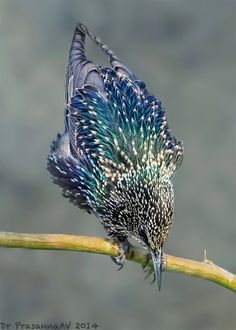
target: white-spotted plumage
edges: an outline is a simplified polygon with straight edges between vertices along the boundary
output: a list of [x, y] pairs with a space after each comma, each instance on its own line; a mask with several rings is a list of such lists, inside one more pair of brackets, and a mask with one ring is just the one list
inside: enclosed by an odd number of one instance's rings
[[[132, 72], [116, 57], [114, 53], [84, 26], [79, 24], [75, 32], [71, 48], [66, 79], [65, 133], [58, 136], [56, 141], [52, 145], [51, 152], [48, 158], [48, 167], [56, 183], [62, 187], [64, 195], [81, 208], [95, 214], [100, 220], [109, 234], [122, 241], [131, 236], [142, 242], [152, 253], [160, 258], [162, 246], [166, 239], [172, 222], [174, 207], [174, 195], [172, 183], [172, 178], [175, 171], [181, 164], [183, 157], [183, 148], [182, 143], [176, 140], [169, 129], [165, 113], [160, 101], [148, 92], [144, 83], [138, 80]], [[96, 65], [87, 59], [84, 45], [86, 36], [93, 40], [108, 57], [112, 68], [106, 68]]]

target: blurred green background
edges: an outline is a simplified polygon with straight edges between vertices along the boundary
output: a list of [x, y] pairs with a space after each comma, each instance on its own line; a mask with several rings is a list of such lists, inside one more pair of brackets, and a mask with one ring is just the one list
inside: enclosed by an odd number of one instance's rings
[[[179, 0], [175, 1], [109, 0], [73, 1], [58, 0], [44, 1], [2, 1], [0, 3], [0, 220], [0, 230], [37, 233], [60, 233], [105, 236], [104, 230], [96, 219], [82, 212], [61, 196], [59, 188], [52, 183], [46, 168], [46, 158], [51, 142], [59, 131], [63, 132], [64, 75], [68, 52], [76, 23], [81, 21], [106, 42], [164, 104], [170, 125], [177, 138], [183, 140], [185, 148], [184, 163], [175, 175], [176, 208], [174, 225], [165, 248], [165, 253], [202, 260], [205, 248], [209, 258], [230, 271], [236, 272], [235, 254], [236, 246], [235, 205], [236, 161], [235, 157], [236, 53], [236, 12], [235, 1], [199, 1]], [[128, 263], [119, 273], [109, 257], [80, 253], [0, 249], [0, 321], [47, 322], [67, 321], [98, 322], [100, 330], [153, 329], [166, 330], [236, 330], [236, 299], [232, 292], [209, 282], [172, 273], [164, 273], [162, 292], [158, 292], [157, 285], [150, 285], [139, 265]], [[100, 63], [104, 61], [95, 49], [89, 45], [90, 58]]]

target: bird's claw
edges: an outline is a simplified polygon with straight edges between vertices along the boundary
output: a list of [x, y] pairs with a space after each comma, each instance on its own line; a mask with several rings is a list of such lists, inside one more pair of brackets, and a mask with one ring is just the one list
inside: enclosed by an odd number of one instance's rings
[[146, 273], [148, 270], [150, 268], [146, 265], [147, 266], [142, 265], [143, 271], [144, 272]]
[[119, 271], [123, 268], [125, 260], [125, 258], [123, 254], [118, 255], [120, 256], [115, 257], [111, 257], [111, 258], [115, 264], [119, 266], [117, 270]]
[[[149, 260], [150, 262], [150, 255], [148, 254], [146, 254], [146, 258], [145, 263], [142, 264], [142, 268], [145, 273], [148, 271], [150, 271]], [[148, 274], [147, 277], [149, 276]]]
[[148, 253], [146, 257], [146, 261], [142, 266], [143, 270], [146, 274], [145, 279], [149, 278], [151, 274], [152, 275], [153, 273], [153, 280], [149, 283], [152, 284], [156, 281], [156, 275], [154, 269], [150, 266], [149, 261], [150, 263], [150, 256]]
[[122, 269], [124, 265], [126, 257], [125, 256], [126, 254], [129, 250], [129, 243], [127, 239], [122, 239], [115, 237], [111, 240], [118, 244], [120, 253], [118, 256], [114, 257], [112, 256], [111, 258], [115, 264], [117, 264], [119, 266], [118, 271]]
[[153, 280], [149, 283], [152, 284], [156, 281], [154, 280], [156, 280], [155, 273], [154, 273], [152, 268], [148, 267], [145, 269], [145, 272], [147, 272], [147, 276], [146, 274], [145, 279], [149, 278], [151, 274], [152, 276], [152, 273], [154, 277]]

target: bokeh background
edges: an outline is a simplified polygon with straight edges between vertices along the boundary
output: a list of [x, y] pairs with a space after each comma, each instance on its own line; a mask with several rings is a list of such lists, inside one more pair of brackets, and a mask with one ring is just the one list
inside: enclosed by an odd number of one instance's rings
[[[68, 52], [76, 23], [80, 20], [107, 43], [164, 104], [170, 125], [177, 138], [184, 140], [185, 152], [184, 163], [175, 176], [176, 208], [174, 225], [165, 248], [166, 253], [202, 260], [205, 248], [209, 258], [230, 271], [236, 272], [235, 181], [236, 75], [236, 12], [235, 1], [191, 1], [187, 0], [163, 1], [122, 0], [118, 1], [92, 0], [8, 1], [1, 0], [0, 6], [0, 230], [5, 231], [40, 233], [60, 233], [105, 236], [105, 232], [96, 219], [80, 211], [61, 196], [59, 188], [52, 183], [46, 168], [46, 159], [50, 144], [56, 133], [63, 131], [64, 75]], [[186, 330], [236, 330], [236, 299], [232, 292], [209, 282], [172, 273], [164, 273], [162, 292], [158, 292], [157, 285], [150, 285], [139, 265], [127, 263], [122, 271], [118, 272], [109, 257], [81, 253], [0, 249], [0, 322], [57, 322], [64, 321], [97, 322], [99, 329], [120, 330], [133, 329]], [[90, 58], [101, 63], [106, 63], [98, 51], [89, 44]]]

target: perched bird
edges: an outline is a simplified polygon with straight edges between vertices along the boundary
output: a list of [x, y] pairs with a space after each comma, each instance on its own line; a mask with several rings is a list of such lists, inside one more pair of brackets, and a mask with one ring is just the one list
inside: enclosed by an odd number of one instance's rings
[[[55, 183], [62, 187], [63, 195], [76, 205], [94, 215], [99, 219], [110, 237], [116, 240], [120, 247], [120, 255], [115, 261], [122, 266], [124, 262], [126, 250], [128, 246], [127, 238], [132, 237], [141, 242], [147, 249], [151, 255], [159, 289], [161, 285], [162, 263], [162, 248], [172, 224], [174, 205], [174, 196], [172, 178], [175, 171], [181, 164], [183, 157], [183, 146], [172, 134], [167, 123], [165, 113], [160, 100], [153, 96], [146, 88], [145, 84], [139, 80], [135, 76], [101, 40], [93, 34], [82, 24], [78, 24], [75, 31], [69, 55], [65, 89], [65, 131], [63, 135], [58, 134], [57, 139], [52, 144], [50, 153], [48, 157], [48, 168], [51, 173]], [[91, 39], [109, 59], [111, 68], [100, 66], [87, 59], [85, 48], [85, 40], [87, 36]]]

